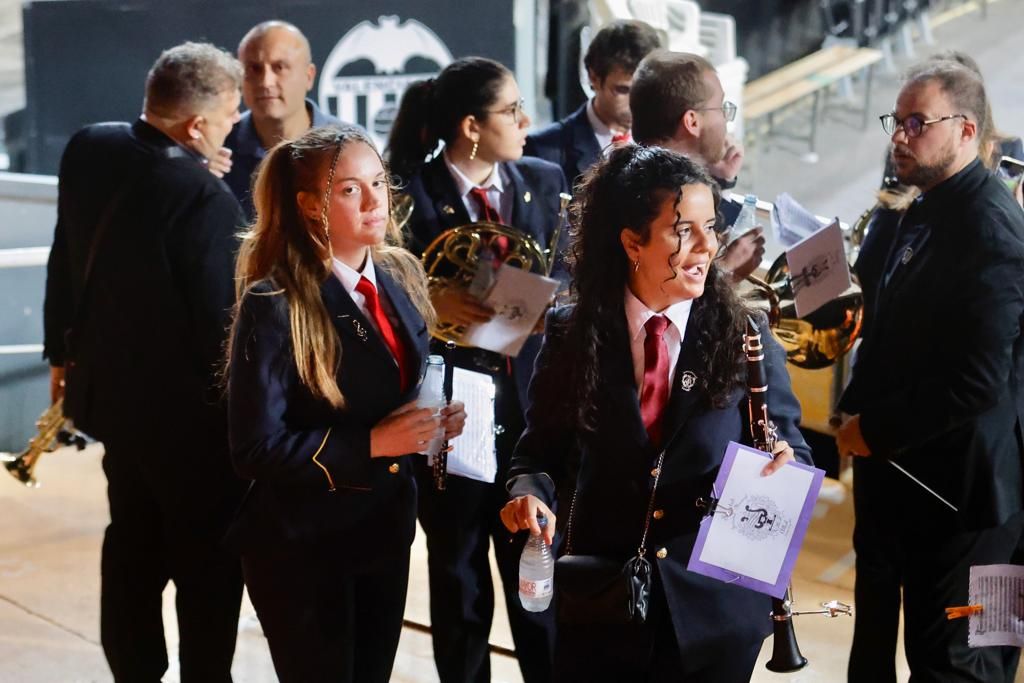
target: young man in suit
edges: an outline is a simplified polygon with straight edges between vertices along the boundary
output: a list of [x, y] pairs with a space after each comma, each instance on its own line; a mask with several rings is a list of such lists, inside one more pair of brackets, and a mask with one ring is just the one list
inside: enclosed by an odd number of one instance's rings
[[528, 136], [524, 154], [541, 158], [559, 165], [570, 182], [582, 175], [600, 158], [602, 151], [614, 142], [629, 140], [632, 122], [629, 99], [633, 75], [637, 66], [646, 55], [659, 47], [659, 36], [653, 28], [644, 22], [632, 20], [620, 20], [603, 27], [594, 37], [583, 60], [595, 96], [568, 116], [535, 132]]
[[[115, 681], [157, 681], [168, 666], [162, 618], [162, 592], [169, 579], [176, 584], [182, 682], [230, 682], [242, 587], [240, 562], [219, 542], [245, 489], [229, 464], [226, 416], [216, 381], [232, 302], [236, 233], [244, 221], [239, 205], [223, 182], [206, 170], [238, 116], [241, 67], [231, 55], [207, 44], [186, 43], [163, 52], [148, 74], [143, 115], [134, 122], [90, 125], [74, 135], [64, 152], [59, 177], [58, 220], [48, 265], [45, 304], [45, 355], [50, 361], [54, 401], [63, 395], [64, 372], [68, 368], [65, 412], [81, 428], [103, 442], [111, 520], [103, 541], [101, 594], [101, 641]], [[175, 438], [186, 427], [187, 439]]]
[[907, 659], [914, 679], [1012, 681], [1020, 652], [998, 647], [968, 648], [966, 619], [946, 621], [942, 608], [967, 604], [971, 566], [1008, 563], [1020, 532], [1022, 501], [1020, 382], [1022, 351], [1021, 321], [1024, 316], [1024, 213], [979, 159], [979, 127], [987, 105], [981, 78], [959, 64], [939, 62], [914, 71], [899, 93], [893, 113], [883, 118], [883, 129], [892, 136], [894, 169], [900, 182], [923, 191], [898, 224], [874, 294], [872, 324], [865, 336], [839, 407], [851, 416], [837, 432], [839, 453], [854, 455], [857, 568], [856, 596], [873, 596], [864, 603], [881, 608], [858, 612], [854, 638], [859, 661], [851, 662], [850, 681], [893, 681], [892, 660], [897, 624], [896, 613], [872, 594], [885, 589], [897, 605], [902, 591]]
[[[736, 116], [736, 106], [724, 99], [724, 91], [713, 65], [704, 58], [694, 54], [658, 50], [648, 55], [637, 68], [630, 93], [630, 108], [633, 114], [633, 137], [639, 144], [664, 147], [683, 154], [701, 164], [724, 190], [734, 187], [743, 159], [742, 145], [727, 134], [726, 124]], [[764, 251], [763, 228], [757, 227], [726, 245], [719, 258], [719, 267], [731, 273], [734, 281], [739, 282], [759, 267]]]

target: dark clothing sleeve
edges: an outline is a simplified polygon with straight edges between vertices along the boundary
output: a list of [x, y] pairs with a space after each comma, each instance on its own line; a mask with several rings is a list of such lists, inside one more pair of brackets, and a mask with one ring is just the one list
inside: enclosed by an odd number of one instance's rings
[[58, 185], [57, 221], [54, 233], [54, 238], [48, 260], [44, 305], [44, 345], [43, 358], [48, 359], [51, 366], [63, 366], [65, 361], [65, 332], [71, 326], [74, 304], [74, 292], [72, 282], [71, 260], [69, 251], [67, 218], [68, 210], [66, 204], [68, 200], [64, 186], [66, 182], [68, 167], [72, 165], [71, 159], [74, 154], [74, 137], [62, 157]]
[[[295, 487], [369, 489], [372, 472], [370, 453], [370, 425], [360, 424], [337, 413], [337, 418], [298, 424], [288, 418], [297, 412], [291, 404], [301, 397], [310, 401], [307, 389], [300, 383], [292, 354], [289, 320], [284, 295], [249, 292], [242, 298], [232, 345], [229, 379], [229, 418], [231, 454], [236, 471], [246, 479], [270, 479], [282, 485]], [[329, 408], [325, 406], [323, 413], [330, 416]]]
[[529, 397], [525, 429], [516, 447], [509, 473], [507, 487], [511, 496], [534, 495], [550, 507], [554, 505], [557, 492], [565, 482], [569, 472], [575, 442], [571, 416], [566, 414], [564, 396], [567, 388], [560, 383], [560, 376], [554, 365], [563, 341], [559, 319], [565, 314], [559, 309], [553, 309], [546, 315], [544, 339], [535, 363], [533, 376], [529, 386]]
[[234, 271], [238, 245], [237, 234], [245, 223], [240, 207], [228, 192], [216, 192], [208, 195], [180, 217], [178, 224], [171, 232], [172, 240], [168, 247], [168, 254], [172, 276], [177, 282], [190, 318], [189, 325], [193, 331], [192, 342], [206, 373], [213, 373], [223, 363], [224, 345], [227, 336], [234, 299]]

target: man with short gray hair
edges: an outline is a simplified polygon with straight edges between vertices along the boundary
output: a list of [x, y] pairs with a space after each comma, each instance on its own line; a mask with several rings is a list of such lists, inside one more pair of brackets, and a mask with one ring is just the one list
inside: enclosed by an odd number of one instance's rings
[[162, 594], [168, 580], [175, 582], [179, 640], [178, 657], [181, 683], [230, 682], [242, 587], [239, 558], [223, 549], [221, 540], [245, 489], [229, 464], [225, 410], [219, 399], [217, 372], [233, 300], [235, 236], [245, 217], [225, 184], [206, 169], [238, 117], [241, 67], [231, 55], [208, 44], [184, 43], [162, 53], [148, 73], [143, 114], [133, 123], [91, 124], [73, 136], [64, 151], [59, 174], [58, 219], [48, 265], [44, 314], [45, 356], [51, 364], [51, 394], [75, 425], [104, 444], [103, 468], [107, 477], [111, 520], [104, 537], [101, 573], [101, 641], [115, 682], [159, 681], [168, 665], [162, 618]]

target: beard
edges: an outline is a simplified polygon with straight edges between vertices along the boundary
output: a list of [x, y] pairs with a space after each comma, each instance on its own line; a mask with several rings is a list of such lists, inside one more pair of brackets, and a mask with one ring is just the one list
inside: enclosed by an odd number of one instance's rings
[[905, 170], [901, 170], [898, 160], [894, 156], [893, 161], [895, 169], [895, 175], [901, 184], [915, 186], [922, 189], [932, 187], [947, 176], [950, 168], [956, 159], [956, 151], [952, 145], [943, 152], [941, 157], [931, 163], [920, 163], [916, 157], [910, 156], [911, 166]]
[[724, 157], [726, 146], [724, 133], [720, 134], [702, 136], [699, 140], [699, 153], [706, 166], [711, 166], [721, 161]]

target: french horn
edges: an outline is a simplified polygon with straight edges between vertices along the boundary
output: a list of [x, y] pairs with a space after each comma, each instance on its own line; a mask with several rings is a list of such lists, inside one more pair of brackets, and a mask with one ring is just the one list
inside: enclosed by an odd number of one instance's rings
[[[560, 197], [560, 213], [550, 244], [545, 249], [530, 235], [513, 227], [499, 223], [482, 221], [458, 226], [444, 231], [429, 244], [422, 254], [422, 261], [431, 288], [462, 288], [472, 292], [480, 287], [474, 287], [475, 280], [479, 284], [481, 269], [495, 269], [503, 264], [549, 277], [557, 259], [558, 249], [566, 212], [571, 196], [563, 193]], [[465, 326], [440, 320], [431, 334], [437, 339], [463, 346], [462, 338], [466, 330]], [[501, 253], [500, 263], [493, 258], [495, 253]]]

